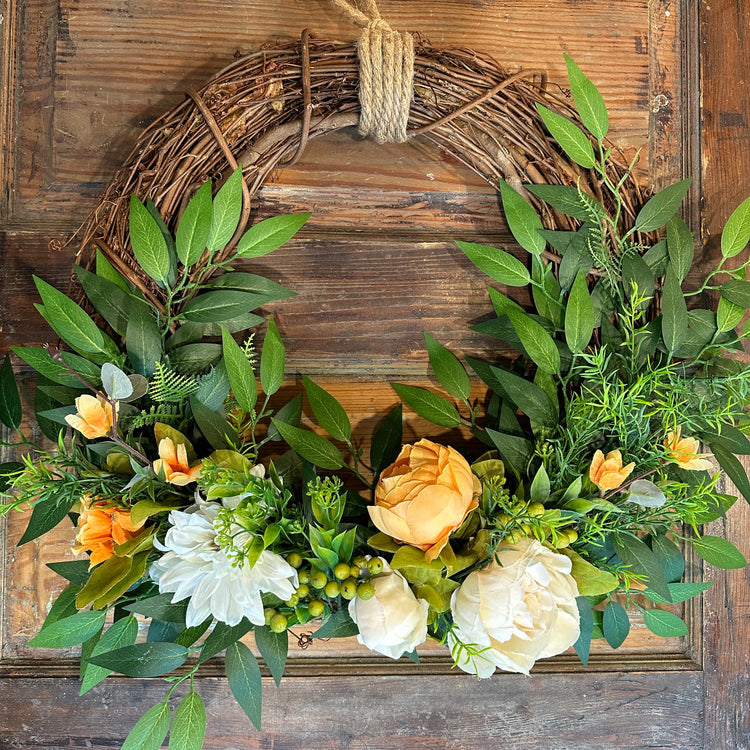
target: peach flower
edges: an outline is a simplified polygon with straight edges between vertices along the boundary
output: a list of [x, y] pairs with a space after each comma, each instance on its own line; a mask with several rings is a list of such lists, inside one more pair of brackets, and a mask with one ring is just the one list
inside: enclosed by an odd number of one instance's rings
[[591, 463], [589, 474], [591, 481], [603, 492], [612, 490], [620, 486], [632, 472], [635, 466], [634, 461], [623, 467], [621, 451], [617, 450], [610, 451], [605, 458], [601, 450], [597, 450]]
[[81, 499], [82, 509], [78, 519], [78, 531], [73, 552], [77, 555], [84, 551], [91, 551], [89, 569], [111, 557], [114, 553], [114, 547], [133, 539], [144, 525], [145, 519], [139, 524], [134, 524], [131, 519], [130, 510], [119, 508], [87, 496]]
[[453, 448], [439, 445], [424, 439], [415, 444], [404, 446], [396, 461], [382, 472], [375, 491], [375, 505], [368, 508], [371, 519], [376, 527], [393, 538], [423, 550], [427, 561], [435, 560], [447, 543], [451, 533], [459, 528], [467, 515], [478, 506], [477, 496], [481, 493], [481, 484], [464, 458]]
[[153, 469], [156, 474], [163, 473], [167, 482], [180, 486], [183, 486], [198, 479], [201, 474], [202, 463], [199, 462], [191, 467], [188, 460], [186, 444], [182, 443], [176, 445], [171, 438], [165, 437], [159, 443], [158, 450], [160, 458], [154, 461]]
[[667, 451], [667, 458], [675, 463], [682, 469], [699, 471], [704, 470], [711, 470], [715, 467], [708, 459], [711, 454], [706, 454], [698, 453], [699, 441], [693, 437], [681, 437], [681, 426], [677, 426], [676, 431], [670, 431], [663, 445]]
[[113, 422], [112, 415], [112, 406], [106, 399], [101, 396], [96, 397], [86, 394], [76, 398], [75, 403], [77, 411], [76, 415], [66, 415], [65, 420], [70, 426], [79, 431], [87, 438], [93, 439], [106, 436], [112, 427]]

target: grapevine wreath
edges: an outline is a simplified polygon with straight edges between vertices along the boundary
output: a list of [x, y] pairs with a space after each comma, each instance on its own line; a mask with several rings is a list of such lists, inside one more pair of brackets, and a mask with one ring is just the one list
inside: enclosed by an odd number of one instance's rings
[[[640, 189], [629, 165], [607, 140], [608, 110], [594, 83], [567, 57], [570, 97], [548, 85], [542, 73], [510, 73], [485, 56], [468, 49], [438, 50], [421, 38], [392, 31], [370, 0], [362, 9], [334, 0], [363, 29], [357, 46], [318, 40], [306, 31], [299, 42], [274, 44], [234, 62], [146, 129], [83, 228], [74, 284], [67, 295], [36, 277], [41, 313], [60, 339], [54, 346], [13, 348], [37, 372], [36, 421], [55, 448], [38, 446], [22, 431], [22, 404], [8, 357], [0, 370], [0, 418], [26, 452], [17, 463], [3, 465], [4, 511], [32, 509], [21, 545], [72, 519], [71, 545], [79, 559], [49, 566], [68, 581], [31, 645], [60, 648], [81, 645], [83, 693], [114, 672], [141, 677], [167, 676], [166, 698], [140, 718], [123, 747], [160, 747], [168, 732], [174, 744], [201, 746], [207, 724], [194, 676], [222, 651], [230, 689], [255, 726], [261, 725], [261, 674], [255, 654], [242, 640], [248, 633], [276, 682], [284, 672], [291, 631], [305, 647], [325, 638], [351, 636], [385, 657], [419, 659], [417, 648], [429, 638], [446, 645], [457, 668], [485, 678], [498, 669], [528, 674], [535, 661], [574, 648], [585, 666], [593, 638], [620, 647], [630, 627], [625, 605], [641, 611], [645, 625], [658, 636], [685, 636], [688, 626], [672, 609], [711, 585], [684, 581], [686, 549], [720, 568], [743, 567], [746, 561], [730, 541], [702, 533], [700, 526], [725, 514], [737, 498], [723, 490], [724, 473], [750, 501], [750, 483], [736, 455], [750, 454], [749, 369], [738, 357], [750, 326], [740, 327], [750, 302], [745, 248], [750, 238], [750, 200], [737, 207], [723, 231], [720, 262], [697, 289], [682, 289], [693, 259], [694, 237], [678, 213], [689, 179], [652, 193]], [[442, 429], [463, 426], [476, 438], [471, 456], [426, 437], [403, 446], [400, 405], [375, 430], [368, 455], [352, 443], [352, 425], [342, 406], [322, 387], [305, 376], [305, 394], [320, 430], [300, 428], [302, 396], [272, 409], [284, 375], [285, 347], [271, 316], [259, 352], [247, 331], [265, 320], [251, 311], [293, 293], [272, 280], [233, 268], [236, 262], [269, 254], [293, 236], [309, 215], [278, 216], [252, 224], [253, 198], [271, 172], [298, 159], [310, 139], [351, 125], [380, 142], [425, 137], [499, 187], [507, 224], [526, 256], [524, 261], [503, 249], [459, 241], [458, 248], [494, 281], [488, 292], [496, 316], [475, 327], [519, 352], [514, 361], [466, 360], [488, 389], [483, 402], [472, 401], [466, 364], [426, 332], [429, 362], [444, 393], [394, 383], [405, 405]], [[530, 289], [532, 311], [514, 302], [510, 289]], [[717, 309], [700, 307], [707, 291], [717, 293]], [[169, 698], [183, 695], [173, 716]], [[137, 637], [145, 617], [148, 639]]]

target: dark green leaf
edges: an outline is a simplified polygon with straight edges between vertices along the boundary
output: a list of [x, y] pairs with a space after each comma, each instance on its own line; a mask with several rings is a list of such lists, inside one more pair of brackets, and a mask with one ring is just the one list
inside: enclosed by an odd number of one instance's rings
[[307, 377], [303, 375], [303, 382], [310, 406], [317, 421], [335, 440], [346, 441], [351, 435], [351, 423], [344, 409], [334, 397]]
[[746, 281], [737, 279], [732, 279], [721, 285], [720, 290], [721, 296], [731, 302], [741, 307], [746, 309], [750, 308], [750, 281]]
[[732, 331], [744, 318], [745, 308], [735, 304], [722, 296], [719, 299], [717, 306], [717, 327], [720, 332]]
[[594, 260], [589, 247], [592, 229], [588, 223], [578, 230], [565, 251], [558, 272], [559, 282], [563, 290], [570, 289], [579, 271], [588, 274], [594, 264]]
[[221, 336], [221, 329], [224, 328], [231, 334], [246, 331], [259, 325], [266, 322], [264, 317], [251, 313], [245, 313], [236, 317], [220, 322], [197, 324], [202, 326], [202, 335], [209, 337]]
[[740, 461], [728, 450], [724, 446], [714, 442], [711, 446], [713, 454], [729, 478], [735, 485], [747, 502], [750, 503], [750, 480], [744, 467]]
[[94, 664], [128, 676], [137, 677], [155, 677], [170, 672], [184, 664], [189, 652], [184, 646], [168, 642], [147, 642], [127, 646], [91, 657], [89, 661]]
[[[564, 185], [530, 184], [525, 186], [528, 191], [540, 198], [553, 207], [571, 217], [584, 221], [591, 220], [592, 212], [582, 197], [582, 193], [575, 187]], [[564, 251], [575, 233], [569, 232], [554, 232], [547, 230], [541, 233], [545, 239], [557, 250]]]
[[[628, 299], [632, 299], [634, 294], [638, 297], [647, 299], [639, 307], [644, 310], [654, 296], [654, 277], [652, 271], [639, 254], [633, 250], [624, 255], [622, 259], [622, 286]], [[634, 285], [637, 291], [633, 291]]]
[[130, 202], [130, 214], [129, 221], [130, 237], [134, 255], [142, 269], [153, 279], [159, 283], [165, 285], [170, 273], [170, 259], [167, 243], [159, 226], [151, 214], [136, 195], [132, 195]]
[[24, 468], [24, 463], [12, 461], [14, 462], [6, 462], [0, 463], [0, 492], [6, 492], [11, 484], [11, 474], [21, 470]]
[[17, 545], [20, 546], [46, 533], [52, 529], [65, 518], [77, 500], [77, 498], [68, 494], [63, 496], [36, 503], [33, 508], [32, 514], [27, 527]]
[[654, 278], [662, 277], [666, 272], [666, 269], [669, 258], [668, 249], [666, 240], [662, 240], [654, 245], [644, 253], [642, 257], [644, 261], [650, 268]]
[[449, 350], [425, 331], [424, 336], [431, 366], [439, 382], [451, 396], [467, 401], [471, 394], [471, 386], [469, 378], [463, 366], [457, 357]]
[[212, 225], [212, 212], [211, 185], [210, 181], [203, 184], [189, 202], [179, 221], [175, 236], [177, 256], [184, 266], [189, 267], [198, 261], [205, 250]]
[[187, 606], [187, 599], [180, 602], [172, 603], [173, 593], [166, 593], [143, 599], [138, 600], [129, 604], [124, 605], [123, 609], [135, 613], [143, 615], [144, 617], [166, 622], [178, 623], [184, 626]]
[[214, 198], [212, 211], [211, 228], [206, 245], [210, 251], [216, 251], [227, 245], [233, 237], [239, 223], [243, 202], [243, 185], [242, 168], [238, 167], [219, 190]]
[[533, 255], [540, 255], [545, 247], [545, 241], [538, 231], [543, 228], [541, 220], [533, 207], [513, 188], [501, 178], [499, 182], [504, 214], [510, 230], [519, 245]]
[[610, 601], [604, 610], [602, 623], [604, 636], [608, 644], [614, 649], [619, 648], [625, 640], [630, 630], [630, 622], [626, 611], [618, 602]]
[[254, 225], [243, 235], [238, 244], [237, 252], [238, 256], [248, 258], [261, 257], [279, 248], [295, 235], [310, 217], [310, 213], [275, 216], [262, 221]]
[[224, 362], [231, 389], [238, 404], [245, 412], [251, 412], [257, 402], [257, 384], [253, 367], [245, 353], [225, 329], [222, 332], [222, 341]]
[[549, 132], [569, 157], [575, 162], [586, 169], [593, 167], [595, 163], [593, 147], [589, 139], [581, 129], [569, 120], [538, 103], [536, 107]]
[[552, 338], [541, 325], [525, 314], [510, 310], [508, 316], [528, 355], [537, 366], [548, 373], [555, 374], [560, 372], [560, 355]]
[[557, 405], [553, 402], [544, 390], [537, 385], [515, 374], [500, 368], [493, 368], [492, 372], [494, 376], [501, 385], [507, 395], [530, 419], [544, 426], [554, 427], [557, 423], [558, 417]]
[[403, 436], [402, 421], [402, 404], [397, 404], [380, 423], [374, 432], [370, 449], [370, 461], [376, 475], [396, 460], [401, 448]]
[[584, 597], [580, 596], [576, 598], [576, 602], [579, 614], [579, 620], [580, 632], [579, 637], [574, 645], [575, 650], [584, 667], [588, 666], [593, 629], [593, 617], [592, 608], [590, 602]]
[[170, 710], [166, 701], [153, 706], [145, 713], [132, 729], [122, 746], [121, 750], [159, 750], [169, 730], [170, 722]]
[[663, 572], [666, 580], [671, 583], [680, 580], [684, 574], [685, 566], [684, 558], [682, 553], [675, 543], [664, 534], [650, 537], [651, 548], [657, 561]]
[[59, 620], [45, 627], [28, 644], [33, 647], [66, 648], [80, 644], [99, 631], [104, 623], [106, 612], [102, 611], [87, 611], [77, 613]]
[[[296, 427], [300, 425], [302, 410], [302, 396], [299, 394], [278, 410], [275, 416], [276, 419]], [[272, 423], [268, 427], [268, 436], [270, 440], [278, 441], [283, 439], [278, 431]]]
[[650, 609], [643, 612], [644, 623], [648, 629], [655, 634], [662, 637], [677, 637], [687, 635], [689, 631], [687, 626], [681, 618], [670, 612], [658, 609]]
[[97, 311], [118, 335], [125, 335], [131, 302], [131, 297], [116, 284], [79, 266], [74, 266], [75, 272], [87, 296]]
[[667, 269], [663, 290], [662, 301], [662, 336], [665, 344], [670, 354], [678, 350], [685, 339], [688, 329], [688, 314], [685, 299], [678, 279], [670, 263]]
[[128, 295], [132, 290], [129, 284], [117, 270], [113, 266], [103, 253], [97, 247], [95, 255], [95, 267], [96, 275], [114, 284]]
[[690, 539], [693, 547], [697, 554], [708, 563], [720, 569], [737, 569], [742, 568], [748, 563], [742, 554], [732, 543], [725, 539], [720, 537], [709, 535], [704, 535], [700, 538]]
[[607, 109], [601, 94], [596, 87], [583, 73], [571, 57], [565, 54], [566, 65], [573, 98], [578, 112], [585, 127], [599, 140], [604, 139], [608, 131], [609, 123]]
[[670, 595], [665, 575], [653, 551], [639, 538], [633, 535], [623, 533], [614, 539], [614, 547], [622, 562], [629, 566], [633, 572], [644, 577], [648, 586], [669, 601]]
[[269, 299], [265, 296], [229, 289], [222, 289], [201, 294], [188, 301], [183, 309], [183, 314], [186, 320], [201, 323], [219, 323], [233, 319], [243, 315], [266, 303]]
[[566, 341], [571, 350], [579, 352], [584, 350], [590, 341], [594, 328], [594, 306], [587, 288], [585, 273], [580, 270], [570, 290], [565, 313], [565, 333]]
[[0, 366], [0, 422], [12, 429], [18, 428], [21, 424], [23, 415], [22, 410], [22, 404], [16, 382], [12, 364], [9, 355], [6, 354], [2, 366]]
[[[135, 644], [138, 633], [138, 624], [135, 617], [129, 615], [113, 623], [103, 634], [94, 647], [88, 658], [117, 649]], [[89, 663], [86, 663], [79, 695], [82, 695], [99, 683], [112, 673], [112, 670]]]
[[461, 424], [460, 415], [454, 405], [441, 396], [426, 389], [397, 383], [390, 383], [401, 399], [416, 413], [434, 424], [445, 427], [455, 427]]
[[162, 355], [162, 339], [158, 324], [148, 305], [141, 303], [137, 303], [132, 305], [127, 326], [126, 343], [128, 357], [136, 373], [148, 378], [154, 374], [157, 362], [161, 361]]
[[280, 684], [284, 671], [286, 663], [288, 651], [288, 635], [286, 631], [279, 633], [272, 631], [270, 627], [266, 627], [258, 628], [254, 631], [256, 644], [261, 654], [277, 685]]
[[301, 429], [272, 418], [272, 422], [287, 444], [303, 458], [321, 468], [331, 470], [338, 470], [344, 466], [343, 458], [339, 450], [325, 438], [310, 431]]
[[487, 428], [486, 432], [489, 437], [502, 456], [505, 462], [511, 465], [520, 474], [524, 473], [528, 463], [532, 458], [534, 450], [534, 444], [530, 441], [524, 438], [514, 435], [503, 433]]
[[257, 729], [260, 729], [261, 719], [262, 683], [260, 670], [256, 660], [249, 648], [240, 642], [236, 642], [227, 648], [226, 654], [225, 667], [230, 688], [239, 705], [250, 719]]
[[530, 281], [530, 275], [526, 267], [517, 259], [505, 251], [487, 246], [473, 243], [457, 242], [458, 246], [477, 267], [496, 281], [508, 286], [519, 287], [527, 285]]
[[750, 240], [750, 198], [747, 198], [733, 211], [726, 223], [721, 238], [721, 250], [724, 258], [733, 257], [740, 253], [746, 246]]
[[238, 625], [230, 626], [222, 622], [217, 622], [213, 630], [206, 639], [202, 646], [198, 660], [199, 665], [203, 663], [236, 642], [253, 629], [253, 626], [245, 617]]
[[177, 347], [170, 352], [169, 357], [170, 364], [180, 373], [188, 375], [195, 375], [205, 373], [213, 367], [218, 366], [222, 355], [222, 345], [213, 343], [195, 343]]
[[669, 258], [676, 275], [680, 283], [685, 279], [692, 265], [694, 253], [694, 241], [693, 234], [682, 218], [678, 215], [674, 215], [667, 223], [667, 243]]
[[222, 360], [210, 372], [201, 378], [199, 388], [194, 395], [196, 399], [209, 409], [215, 411], [221, 409], [224, 402], [230, 391], [230, 386], [225, 364]]
[[637, 215], [634, 226], [635, 230], [642, 232], [650, 232], [663, 226], [675, 215], [689, 189], [693, 178], [688, 178], [668, 186], [657, 193], [644, 205]]
[[170, 732], [169, 750], [201, 750], [206, 732], [206, 711], [204, 703], [199, 694], [191, 690], [178, 706]]
[[261, 386], [265, 394], [270, 396], [279, 389], [283, 381], [285, 366], [285, 348], [280, 336], [273, 316], [270, 316], [261, 354], [260, 371]]
[[347, 609], [343, 608], [332, 614], [312, 635], [313, 639], [345, 638], [353, 636], [359, 633], [358, 627], [351, 618]]
[[[12, 351], [20, 358], [45, 377], [54, 382], [68, 387], [77, 388], [82, 387], [82, 382], [60, 362], [53, 360], [47, 349], [38, 347], [11, 347]], [[61, 353], [63, 361], [86, 380], [93, 388], [100, 384], [99, 374], [100, 368], [96, 365], [83, 358], [68, 352]]]
[[76, 560], [74, 561], [68, 561], [53, 563], [47, 563], [47, 567], [65, 579], [71, 582], [74, 586], [79, 587], [83, 586], [88, 580], [90, 573], [88, 560]]
[[[550, 322], [556, 330], [563, 328], [564, 314], [564, 306], [561, 300], [561, 288], [556, 278], [552, 264], [544, 262], [541, 257], [533, 256], [532, 260], [532, 279], [534, 283], [531, 288], [534, 304], [539, 314]], [[524, 312], [519, 306], [518, 312]], [[499, 311], [498, 315], [506, 314]]]
[[[685, 601], [702, 593], [712, 586], [715, 582], [697, 582], [669, 583], [668, 585], [671, 596], [671, 603], [677, 603]], [[642, 592], [644, 596], [652, 601], [665, 604], [670, 603], [658, 594], [648, 589]]]
[[212, 289], [233, 289], [264, 296], [270, 301], [296, 296], [297, 293], [277, 283], [258, 275], [242, 272], [234, 272], [224, 274], [215, 278], [210, 285]]
[[71, 585], [64, 589], [53, 603], [42, 625], [42, 631], [47, 627], [58, 621], [71, 616], [77, 613], [75, 602], [78, 591], [78, 587]]
[[193, 396], [190, 400], [191, 409], [196, 422], [200, 430], [214, 449], [219, 450], [235, 447], [239, 440], [236, 432], [221, 414], [206, 407]]
[[742, 431], [731, 425], [722, 425], [720, 434], [710, 434], [701, 435], [704, 441], [712, 447], [716, 445], [734, 454], [741, 455], [750, 455], [750, 440]]

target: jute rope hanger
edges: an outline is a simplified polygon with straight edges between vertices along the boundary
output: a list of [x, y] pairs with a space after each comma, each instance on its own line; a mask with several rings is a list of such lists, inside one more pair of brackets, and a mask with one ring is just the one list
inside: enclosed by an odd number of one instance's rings
[[362, 29], [358, 40], [357, 49], [359, 64], [359, 99], [361, 111], [359, 123], [359, 134], [365, 137], [371, 137], [379, 143], [407, 141], [407, 124], [412, 96], [414, 72], [414, 41], [411, 33], [394, 31], [386, 21], [381, 18], [375, 0], [361, 0], [362, 11], [346, 0], [332, 0], [333, 4], [345, 13], [350, 20]]

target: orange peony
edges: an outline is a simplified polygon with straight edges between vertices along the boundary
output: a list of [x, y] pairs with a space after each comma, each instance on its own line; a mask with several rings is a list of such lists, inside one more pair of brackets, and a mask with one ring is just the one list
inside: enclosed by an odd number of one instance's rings
[[183, 486], [198, 479], [201, 473], [202, 462], [199, 462], [191, 467], [188, 460], [186, 444], [180, 443], [176, 445], [171, 438], [165, 437], [159, 443], [158, 450], [160, 458], [153, 462], [153, 469], [156, 474], [163, 473], [167, 482], [180, 486]]
[[670, 431], [664, 443], [668, 459], [674, 462], [682, 469], [701, 471], [702, 470], [713, 470], [714, 466], [707, 458], [711, 455], [698, 453], [699, 443], [697, 439], [690, 437], [681, 437], [681, 426], [678, 426], [676, 431]]
[[481, 484], [464, 458], [453, 448], [439, 445], [424, 439], [415, 444], [404, 446], [396, 461], [382, 472], [375, 491], [375, 505], [368, 508], [371, 519], [376, 527], [393, 538], [423, 550], [428, 561], [436, 559], [448, 541], [450, 534], [460, 526], [468, 514], [478, 506], [477, 496], [481, 493]]
[[81, 513], [78, 519], [78, 532], [76, 538], [76, 544], [73, 548], [74, 555], [86, 551], [90, 551], [90, 568], [111, 557], [114, 553], [114, 547], [133, 539], [144, 525], [145, 520], [136, 525], [131, 520], [130, 511], [113, 506], [87, 496], [81, 499]]
[[635, 466], [634, 461], [623, 467], [621, 451], [617, 450], [610, 451], [605, 458], [601, 450], [597, 450], [591, 463], [589, 474], [591, 481], [603, 492], [612, 490], [620, 486], [632, 472]]
[[79, 431], [87, 438], [92, 439], [106, 436], [112, 427], [113, 422], [112, 415], [112, 405], [102, 396], [95, 397], [87, 394], [76, 398], [75, 403], [77, 411], [76, 415], [66, 415], [65, 420], [70, 426]]

